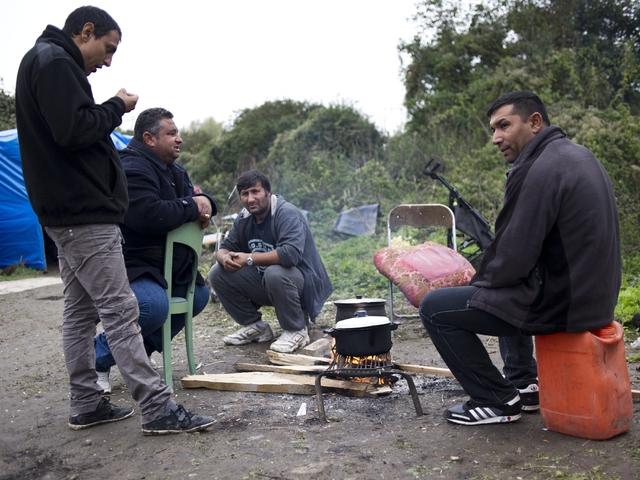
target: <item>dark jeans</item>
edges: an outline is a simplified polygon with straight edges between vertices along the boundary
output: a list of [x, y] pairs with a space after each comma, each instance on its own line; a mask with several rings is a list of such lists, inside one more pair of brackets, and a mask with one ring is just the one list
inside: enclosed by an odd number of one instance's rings
[[[162, 328], [168, 316], [169, 306], [166, 289], [149, 277], [144, 276], [130, 283], [131, 289], [135, 295], [138, 303], [139, 311], [138, 323], [140, 327], [143, 338], [146, 355], [150, 356], [154, 351], [161, 352], [163, 343], [162, 334]], [[109, 371], [116, 363], [104, 333], [101, 333], [94, 338], [94, 344], [96, 355], [96, 371], [101, 372]], [[195, 285], [193, 317], [199, 314], [206, 306], [210, 296], [208, 288], [204, 285]], [[185, 314], [172, 315], [171, 324], [171, 336], [172, 340], [185, 326]], [[174, 285], [172, 291], [173, 296], [179, 297], [186, 295], [187, 285]]]
[[[503, 404], [515, 395], [517, 388], [537, 382], [537, 367], [533, 354], [533, 338], [527, 333], [493, 315], [481, 310], [468, 307], [468, 303], [479, 288], [469, 286], [437, 289], [431, 292], [423, 299], [420, 308], [421, 319], [440, 355], [473, 402], [482, 405], [492, 405]], [[500, 350], [504, 363], [504, 378], [493, 362], [477, 334], [499, 336]]]

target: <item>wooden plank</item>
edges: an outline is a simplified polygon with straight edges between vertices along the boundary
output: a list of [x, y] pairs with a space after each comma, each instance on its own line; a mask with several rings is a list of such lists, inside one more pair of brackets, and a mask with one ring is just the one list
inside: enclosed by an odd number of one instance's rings
[[267, 350], [267, 354], [270, 362], [277, 365], [310, 365], [312, 366], [317, 364], [326, 365], [330, 364], [330, 359], [322, 357], [313, 357], [302, 355], [280, 353], [275, 351]]
[[268, 365], [258, 364], [236, 363], [233, 368], [239, 372], [266, 372], [289, 373], [305, 373], [318, 374], [323, 372], [327, 369], [327, 365], [288, 365], [284, 366], [280, 365]]
[[[315, 365], [318, 363], [326, 364], [331, 363], [329, 359], [318, 357], [313, 357], [291, 354], [284, 354], [268, 350], [267, 352], [270, 362], [277, 365]], [[453, 376], [449, 369], [443, 368], [406, 364], [394, 364], [394, 367], [400, 370], [415, 373], [419, 373], [432, 375]], [[640, 398], [640, 390], [631, 390], [632, 394], [632, 398]]]
[[445, 368], [432, 367], [416, 365], [406, 364], [394, 364], [394, 367], [400, 370], [409, 372], [427, 374], [432, 375], [453, 376], [450, 370]]
[[[315, 377], [306, 375], [295, 375], [267, 372], [244, 372], [232, 374], [218, 374], [188, 375], [181, 380], [183, 388], [207, 388], [216, 390], [270, 393], [282, 393], [311, 395], [315, 394]], [[376, 389], [370, 384], [362, 382], [353, 382], [322, 377], [321, 383], [324, 393], [328, 390], [355, 397], [364, 397], [377, 396]]]

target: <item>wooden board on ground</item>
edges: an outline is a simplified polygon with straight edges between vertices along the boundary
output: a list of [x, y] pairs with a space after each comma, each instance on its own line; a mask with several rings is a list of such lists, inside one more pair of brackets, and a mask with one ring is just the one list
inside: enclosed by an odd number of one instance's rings
[[[267, 352], [270, 362], [276, 365], [303, 366], [303, 365], [312, 366], [317, 366], [317, 364], [326, 364], [330, 363], [330, 359], [319, 357], [312, 357], [300, 355], [279, 353], [269, 350]], [[450, 369], [407, 364], [394, 364], [394, 367], [400, 370], [415, 373], [419, 373], [433, 375], [452, 376]], [[632, 398], [636, 398], [640, 399], [640, 390], [631, 390], [632, 394]]]
[[[223, 374], [188, 375], [181, 380], [183, 388], [207, 388], [217, 390], [271, 393], [281, 393], [311, 395], [315, 394], [315, 377], [307, 375], [296, 375], [268, 372], [242, 372], [244, 373]], [[321, 383], [324, 392], [333, 391], [353, 397], [375, 397], [389, 392], [383, 387], [378, 389], [368, 383], [337, 380], [323, 377]]]
[[[319, 357], [312, 357], [301, 355], [277, 353], [268, 349], [267, 353], [270, 362], [276, 365], [282, 365], [299, 366], [306, 365], [315, 366], [319, 364], [323, 365], [330, 363], [330, 359]], [[449, 369], [416, 365], [404, 364], [394, 364], [394, 367], [400, 370], [409, 372], [436, 375], [453, 376]]]
[[309, 365], [313, 366], [318, 364], [323, 365], [327, 365], [330, 363], [330, 359], [322, 357], [313, 357], [302, 355], [280, 353], [268, 349], [267, 353], [270, 362], [277, 365]]
[[233, 368], [239, 372], [266, 372], [289, 373], [303, 373], [318, 374], [327, 370], [327, 365], [270, 365], [258, 364], [236, 363]]

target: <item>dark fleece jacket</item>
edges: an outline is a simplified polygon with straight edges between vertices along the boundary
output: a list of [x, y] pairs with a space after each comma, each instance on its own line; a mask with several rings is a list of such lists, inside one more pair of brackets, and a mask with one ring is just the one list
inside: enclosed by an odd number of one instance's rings
[[84, 70], [84, 61], [80, 51], [70, 37], [56, 27], [48, 26], [34, 46], [24, 57], [19, 68], [16, 86], [16, 114], [22, 165], [26, 188], [33, 208], [43, 226], [65, 226], [94, 223], [121, 223], [127, 207], [126, 179], [117, 152], [109, 135], [120, 123], [126, 106], [120, 98], [114, 97], [99, 105], [95, 105], [91, 88]]
[[[130, 202], [128, 210], [121, 228], [124, 239], [123, 251], [128, 277], [130, 282], [144, 275], [151, 277], [165, 288], [168, 287], [163, 275], [166, 236], [168, 232], [186, 223], [196, 221], [199, 217], [198, 207], [192, 197], [200, 195], [206, 196], [211, 202], [213, 216], [217, 213], [216, 202], [206, 194], [197, 195], [185, 169], [177, 163], [166, 165], [152, 150], [142, 143], [132, 139], [127, 147], [120, 154], [127, 178]], [[173, 276], [175, 284], [185, 284], [191, 280], [192, 251], [187, 247], [179, 244], [174, 247]], [[204, 285], [203, 277], [198, 273], [197, 284]]]
[[468, 305], [486, 311], [531, 334], [546, 334], [564, 331], [577, 332], [601, 328], [612, 321], [621, 281], [621, 265], [619, 220], [613, 188], [605, 169], [589, 150], [566, 139], [562, 130], [555, 125], [543, 130], [528, 144], [514, 163], [507, 180], [503, 208], [496, 221], [496, 237], [485, 252], [484, 258], [471, 284], [480, 288]]

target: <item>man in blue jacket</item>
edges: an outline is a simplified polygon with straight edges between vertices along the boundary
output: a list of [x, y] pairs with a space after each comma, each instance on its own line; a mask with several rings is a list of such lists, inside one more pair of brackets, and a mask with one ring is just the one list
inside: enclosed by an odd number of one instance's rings
[[283, 332], [279, 339], [271, 344], [271, 349], [278, 352], [290, 353], [310, 343], [304, 311], [314, 321], [333, 288], [318, 252], [310, 229], [302, 212], [282, 197], [271, 193], [270, 181], [262, 172], [252, 171], [243, 174], [237, 181], [237, 189], [244, 207], [216, 254], [217, 263], [212, 267], [208, 276], [210, 283], [227, 312], [242, 328], [222, 340], [229, 345], [241, 345], [253, 342], [264, 342], [272, 340], [274, 336], [270, 326], [262, 321], [259, 308], [264, 305], [273, 306]]
[[198, 431], [215, 423], [212, 418], [192, 414], [172, 400], [170, 389], [161, 384], [159, 375], [148, 362], [138, 324], [138, 304], [128, 282], [122, 254], [120, 224], [124, 218], [128, 203], [125, 174], [109, 134], [121, 123], [122, 116], [135, 108], [138, 98], [122, 89], [112, 98], [101, 104], [95, 104], [87, 76], [105, 66], [109, 67], [121, 39], [121, 29], [108, 13], [96, 7], [86, 6], [77, 9], [69, 15], [62, 30], [49, 25], [20, 63], [16, 85], [16, 116], [25, 184], [33, 208], [47, 232], [57, 245], [60, 271], [64, 286], [64, 308], [62, 330], [64, 357], [70, 380], [70, 407], [69, 428], [76, 430], [125, 419], [133, 415], [133, 409], [113, 406], [97, 384], [93, 340], [96, 324], [102, 322], [109, 344], [130, 392], [139, 405], [143, 434], [150, 435]]
[[[129, 206], [120, 229], [124, 238], [123, 252], [129, 282], [138, 302], [140, 314], [138, 321], [143, 337], [146, 354], [150, 356], [155, 351], [162, 352], [162, 327], [168, 315], [169, 307], [166, 290], [168, 286], [163, 273], [165, 257], [164, 252], [167, 233], [184, 224], [198, 220], [205, 229], [217, 211], [214, 199], [203, 193], [196, 193], [187, 173], [182, 166], [175, 162], [180, 153], [181, 138], [171, 112], [162, 108], [152, 108], [144, 111], [138, 116], [134, 129], [134, 137], [120, 155], [127, 180], [129, 199]], [[177, 296], [183, 296], [190, 281], [194, 258], [189, 248], [177, 244], [174, 251], [172, 292]], [[106, 394], [112, 390], [109, 380], [110, 368], [116, 364], [109, 347], [106, 334], [102, 333], [95, 338], [96, 368], [98, 375], [98, 384]], [[205, 307], [209, 298], [209, 292], [199, 272], [196, 279], [193, 314], [197, 316]], [[171, 331], [172, 338], [184, 328], [185, 321], [184, 314], [172, 316]]]
[[[480, 266], [468, 286], [434, 290], [424, 298], [420, 307], [422, 321], [439, 353], [471, 399], [467, 403], [448, 408], [443, 415], [448, 421], [466, 425], [511, 422], [519, 419], [523, 408], [521, 396], [530, 394], [526, 385], [518, 385], [518, 372], [531, 380], [536, 375], [530, 335], [589, 331], [611, 324], [621, 282], [620, 232], [616, 200], [611, 182], [603, 166], [589, 150], [568, 140], [561, 128], [550, 124], [544, 104], [537, 95], [523, 90], [504, 94], [490, 106], [488, 112], [494, 143], [512, 167], [508, 173], [502, 210], [497, 218], [495, 239], [487, 248]], [[506, 379], [494, 365], [477, 334], [500, 336]], [[512, 346], [511, 351], [504, 351], [504, 346]]]

